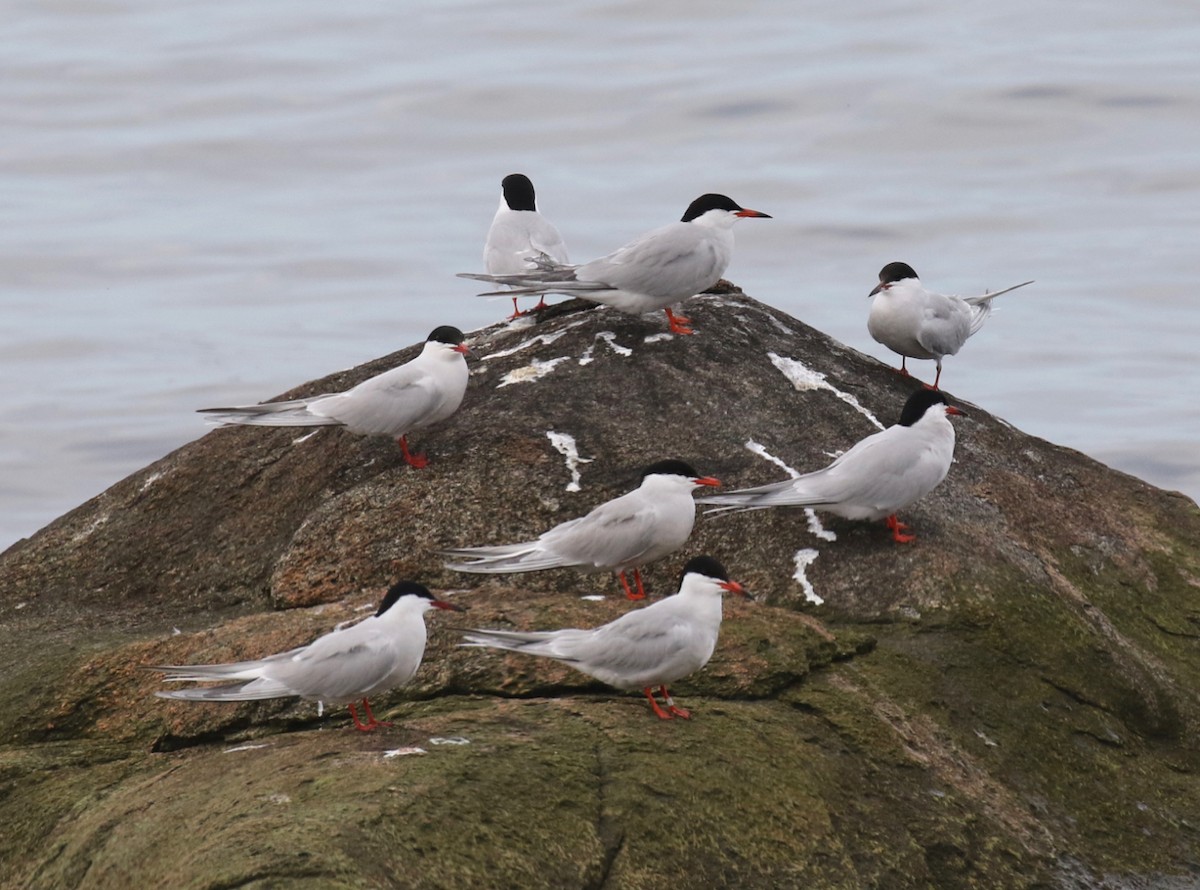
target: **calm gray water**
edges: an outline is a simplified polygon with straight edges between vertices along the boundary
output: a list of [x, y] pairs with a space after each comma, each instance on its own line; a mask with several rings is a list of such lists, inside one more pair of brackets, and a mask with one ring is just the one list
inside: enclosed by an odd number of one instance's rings
[[972, 293], [1033, 278], [1037, 284], [1002, 298], [991, 321], [945, 369], [945, 388], [1035, 433], [1155, 482], [1200, 497], [1200, 400], [1194, 395], [1200, 184], [1200, 24], [1193, 2], [1088, 3], [780, 2], [446, 2], [410, 4], [180, 0], [55, 0], [10, 4], [0, 68], [0, 214], [3, 312], [0, 548], [207, 430], [194, 408], [263, 399], [302, 381], [393, 351], [446, 322], [470, 329], [500, 318], [504, 304], [479, 299], [453, 272], [475, 269], [504, 173], [526, 171], [577, 260], [587, 260], [675, 217], [700, 192], [721, 191], [776, 218], [742, 223], [730, 278], [760, 298], [885, 361], [891, 356], [866, 335], [867, 294], [884, 262], [905, 259], [937, 290]]

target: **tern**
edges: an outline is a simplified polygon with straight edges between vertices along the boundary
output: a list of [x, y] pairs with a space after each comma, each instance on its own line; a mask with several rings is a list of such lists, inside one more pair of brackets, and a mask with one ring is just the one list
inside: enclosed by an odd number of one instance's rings
[[[643, 608], [636, 609], [607, 624], [593, 629], [567, 629], [544, 632], [522, 632], [495, 630], [473, 630], [465, 634], [465, 647], [487, 647], [555, 659], [622, 691], [641, 689], [659, 719], [690, 718], [690, 712], [676, 705], [669, 693], [668, 685], [706, 666], [715, 648], [722, 619], [722, 591], [727, 591], [746, 597], [750, 596], [738, 582], [731, 581], [721, 563], [707, 555], [691, 559], [683, 570], [678, 592]], [[660, 706], [652, 691], [657, 687], [667, 709]]]
[[[463, 607], [435, 598], [422, 584], [403, 580], [389, 589], [375, 614], [345, 628], [336, 629], [309, 644], [258, 660], [214, 665], [165, 665], [152, 668], [166, 674], [167, 681], [235, 681], [219, 686], [155, 692], [158, 697], [194, 701], [244, 701], [297, 696], [323, 704], [347, 704], [356, 728], [364, 732], [386, 724], [377, 720], [371, 710], [368, 697], [411, 682], [422, 661], [427, 635], [423, 614], [431, 609], [464, 611]], [[361, 698], [368, 722], [361, 722], [354, 703]]]
[[[538, 212], [534, 187], [530, 179], [523, 174], [513, 173], [503, 179], [500, 203], [486, 237], [483, 255], [484, 266], [490, 275], [507, 275], [526, 272], [536, 268], [532, 258], [544, 256], [556, 264], [564, 265], [569, 262], [566, 247], [557, 229]], [[519, 316], [516, 295], [513, 299], [513, 317]], [[543, 308], [545, 304], [543, 297], [533, 311]]]
[[340, 426], [359, 435], [385, 435], [397, 440], [404, 460], [415, 468], [423, 468], [429, 463], [425, 455], [409, 453], [407, 432], [429, 426], [447, 418], [458, 409], [469, 381], [465, 356], [470, 353], [461, 330], [451, 326], [440, 326], [430, 333], [420, 354], [409, 362], [370, 378], [344, 392], [248, 406], [201, 409], [199, 413], [209, 414], [219, 425], [308, 426]]
[[699, 498], [698, 503], [720, 507], [708, 513], [750, 510], [781, 506], [799, 506], [825, 511], [852, 520], [885, 520], [896, 542], [908, 543], [916, 539], [895, 514], [936, 488], [948, 473], [953, 457], [955, 433], [947, 415], [965, 415], [963, 411], [949, 404], [940, 390], [920, 389], [907, 399], [898, 423], [863, 439], [823, 469], [791, 479], [752, 488]]
[[[639, 567], [668, 555], [683, 546], [692, 532], [695, 519], [695, 503], [691, 494], [697, 486], [720, 486], [718, 479], [700, 475], [691, 465], [679, 460], [664, 460], [644, 468], [639, 488], [600, 505], [586, 515], [558, 525], [535, 540], [507, 545], [442, 550], [442, 555], [472, 560], [445, 564], [448, 569], [470, 573], [501, 574], [571, 567], [590, 572], [611, 571], [617, 573], [628, 599], [643, 599], [645, 595]], [[634, 571], [636, 593], [632, 590], [625, 574], [630, 568]]]
[[700, 196], [690, 204], [680, 221], [651, 231], [606, 256], [580, 265], [566, 265], [545, 257], [534, 257], [538, 269], [503, 275], [460, 273], [462, 277], [509, 286], [511, 291], [490, 291], [480, 295], [541, 295], [557, 293], [607, 305], [626, 313], [638, 315], [662, 309], [666, 312], [671, 333], [693, 334], [686, 318], [675, 315], [669, 307], [706, 290], [719, 281], [732, 258], [734, 243], [732, 227], [739, 218], [770, 218], [768, 214], [743, 208], [726, 196], [712, 193]]
[[943, 357], [957, 353], [964, 343], [984, 325], [992, 310], [991, 302], [995, 297], [1032, 283], [1028, 281], [997, 291], [967, 298], [936, 293], [926, 289], [911, 266], [901, 262], [891, 262], [879, 272], [879, 283], [868, 295], [875, 298], [868, 317], [868, 331], [875, 340], [902, 356], [901, 373], [908, 377], [906, 358], [934, 359], [937, 369], [933, 389], [939, 388]]

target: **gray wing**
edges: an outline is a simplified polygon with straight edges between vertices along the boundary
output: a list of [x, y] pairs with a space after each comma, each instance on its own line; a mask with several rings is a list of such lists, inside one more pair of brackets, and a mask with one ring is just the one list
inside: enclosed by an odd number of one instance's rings
[[971, 334], [973, 311], [961, 298], [928, 292], [916, 340], [925, 350], [937, 356], [952, 355], [956, 353]]
[[389, 629], [368, 618], [358, 624], [323, 636], [309, 646], [295, 652], [291, 658], [275, 661], [263, 672], [267, 677], [285, 685], [296, 694], [306, 698], [335, 702], [351, 700], [368, 694], [383, 681], [401, 671], [402, 663], [407, 662], [404, 676], [395, 678], [402, 683], [416, 673], [423, 655], [424, 639], [414, 640], [411, 646], [398, 645], [396, 628]]
[[636, 491], [602, 504], [585, 516], [554, 528], [540, 538], [540, 548], [555, 553], [566, 563], [603, 569], [614, 569], [635, 564], [655, 546], [659, 517], [657, 509]]
[[336, 393], [293, 400], [264, 403], [256, 405], [201, 409], [197, 412], [209, 415], [212, 421], [227, 425], [305, 426], [339, 425], [340, 421], [334, 418], [314, 414], [308, 409], [311, 404], [320, 400], [334, 398]]
[[689, 296], [702, 291], [719, 280], [729, 262], [728, 252], [709, 229], [680, 222], [652, 231], [607, 256], [578, 267], [577, 278], [582, 282], [602, 283], [614, 289], [655, 296]]
[[347, 392], [311, 402], [308, 409], [313, 414], [331, 419], [358, 433], [397, 436], [415, 427], [439, 405], [442, 397], [435, 377], [425, 368], [410, 362], [362, 382]]

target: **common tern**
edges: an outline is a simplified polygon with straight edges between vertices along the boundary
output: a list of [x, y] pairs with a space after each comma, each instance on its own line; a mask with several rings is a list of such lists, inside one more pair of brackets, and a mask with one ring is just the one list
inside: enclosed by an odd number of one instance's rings
[[210, 414], [215, 422], [224, 425], [305, 426], [341, 426], [353, 433], [364, 435], [385, 435], [396, 439], [406, 462], [415, 468], [425, 467], [428, 461], [425, 455], [409, 453], [406, 433], [435, 424], [455, 413], [462, 400], [469, 380], [465, 356], [470, 353], [461, 330], [451, 326], [440, 326], [430, 333], [420, 354], [410, 361], [366, 380], [345, 392], [248, 406], [202, 409], [199, 413]]
[[953, 458], [955, 432], [947, 415], [965, 415], [959, 408], [950, 405], [940, 391], [921, 388], [907, 399], [898, 423], [859, 441], [826, 468], [785, 481], [696, 499], [703, 505], [720, 507], [708, 514], [783, 506], [809, 507], [854, 520], [885, 520], [896, 542], [907, 543], [915, 539], [895, 514], [931, 491], [946, 477]]
[[532, 259], [538, 269], [503, 275], [460, 273], [460, 277], [507, 285], [512, 290], [487, 292], [481, 295], [540, 295], [559, 293], [603, 304], [633, 315], [665, 309], [672, 333], [693, 334], [685, 317], [674, 315], [669, 307], [707, 289], [720, 279], [731, 260], [734, 244], [732, 225], [742, 217], [770, 218], [768, 214], [743, 208], [721, 194], [704, 194], [691, 203], [680, 221], [651, 231], [606, 256], [580, 265], [566, 265], [541, 256]]
[[[664, 460], [644, 468], [639, 488], [600, 505], [586, 515], [558, 525], [535, 540], [507, 545], [442, 550], [443, 555], [472, 561], [446, 563], [448, 569], [470, 573], [503, 574], [572, 567], [588, 572], [609, 571], [616, 572], [629, 600], [643, 599], [645, 595], [639, 567], [668, 555], [684, 545], [693, 530], [696, 506], [691, 493], [697, 486], [720, 486], [718, 479], [701, 475], [691, 466], [681, 460]], [[632, 590], [625, 573], [633, 568], [637, 593]]]
[[[743, 596], [749, 596], [739, 583], [731, 580], [722, 565], [712, 557], [702, 556], [689, 560], [682, 573], [678, 592], [643, 608], [630, 611], [608, 624], [592, 629], [567, 629], [544, 632], [522, 632], [478, 629], [466, 633], [464, 646], [493, 648], [554, 659], [620, 690], [641, 690], [660, 719], [690, 718], [690, 712], [676, 705], [669, 693], [668, 685], [701, 669], [709, 660], [715, 648], [722, 619], [722, 591], [728, 591]], [[657, 687], [667, 709], [660, 706], [652, 691]]]
[[957, 353], [967, 339], [981, 328], [991, 313], [991, 302], [995, 297], [1032, 283], [1028, 281], [1001, 290], [970, 297], [939, 294], [926, 289], [911, 266], [902, 262], [891, 262], [879, 272], [879, 283], [868, 295], [874, 298], [868, 317], [868, 331], [874, 339], [902, 356], [901, 373], [907, 376], [906, 357], [935, 360], [937, 369], [933, 388], [938, 389], [943, 357]]
[[[500, 203], [487, 234], [483, 254], [484, 267], [490, 275], [507, 275], [530, 271], [536, 267], [531, 258], [543, 256], [561, 266], [569, 262], [566, 247], [557, 229], [538, 212], [534, 187], [530, 179], [523, 174], [513, 173], [503, 179]], [[518, 316], [517, 297], [513, 296], [514, 317]], [[533, 310], [539, 309], [545, 306], [544, 297]]]
[[[152, 668], [165, 674], [168, 681], [233, 681], [225, 685], [156, 692], [158, 697], [194, 701], [243, 701], [297, 696], [324, 704], [347, 704], [356, 729], [366, 731], [385, 724], [377, 720], [370, 708], [369, 697], [409, 683], [421, 664], [427, 637], [423, 614], [430, 609], [465, 611], [460, 606], [435, 598], [422, 584], [403, 580], [387, 591], [376, 614], [345, 628], [331, 631], [307, 645], [258, 660], [214, 665], [165, 665]], [[364, 723], [360, 719], [354, 703], [360, 698], [368, 720]]]

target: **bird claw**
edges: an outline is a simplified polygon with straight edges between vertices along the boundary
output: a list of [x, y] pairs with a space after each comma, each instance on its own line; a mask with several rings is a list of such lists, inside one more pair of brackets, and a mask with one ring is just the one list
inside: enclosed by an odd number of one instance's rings
[[685, 316], [675, 315], [669, 308], [665, 310], [668, 320], [669, 331], [674, 334], [679, 335], [690, 335], [694, 334], [694, 330], [688, 326], [691, 320]]
[[422, 453], [418, 453], [414, 454], [409, 451], [406, 439], [406, 436], [402, 436], [397, 440], [400, 447], [404, 461], [415, 469], [422, 469], [428, 466], [429, 461], [426, 455]]
[[904, 534], [910, 527], [899, 521], [894, 514], [887, 517], [886, 522], [888, 528], [892, 531], [894, 541], [901, 543], [909, 543], [917, 539], [915, 534]]

